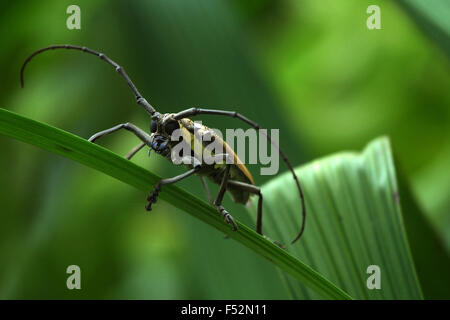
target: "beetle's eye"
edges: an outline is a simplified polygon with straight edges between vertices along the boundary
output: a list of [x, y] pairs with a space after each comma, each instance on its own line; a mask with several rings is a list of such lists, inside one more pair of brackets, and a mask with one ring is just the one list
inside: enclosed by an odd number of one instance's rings
[[174, 121], [167, 123], [164, 128], [165, 132], [169, 135], [171, 135], [175, 130], [180, 128], [178, 122], [179, 121]]
[[153, 133], [157, 131], [157, 122], [153, 120], [152, 120], [150, 125], [150, 129], [151, 133]]

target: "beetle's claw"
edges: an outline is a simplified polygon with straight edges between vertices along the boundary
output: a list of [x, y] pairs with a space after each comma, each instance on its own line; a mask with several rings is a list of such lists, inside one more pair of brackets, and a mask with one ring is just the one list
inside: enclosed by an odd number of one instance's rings
[[157, 202], [158, 194], [159, 196], [160, 189], [159, 187], [155, 187], [153, 191], [149, 195], [147, 198], [148, 203], [146, 207], [147, 212], [148, 211], [151, 211], [151, 206], [152, 204]]
[[226, 221], [228, 224], [231, 223], [233, 227], [233, 231], [237, 231], [238, 229], [238, 227], [232, 216], [228, 214]]
[[286, 246], [282, 243], [276, 240], [274, 240], [263, 234], [262, 236], [269, 241], [280, 247], [282, 249], [286, 249]]
[[221, 206], [220, 205], [219, 209], [223, 217], [225, 222], [228, 224], [230, 224], [231, 223], [233, 227], [233, 231], [237, 231], [238, 229], [238, 227], [232, 216]]
[[147, 211], [151, 211], [152, 210], [152, 206], [151, 208], [152, 204], [156, 201], [150, 202], [152, 201], [149, 201], [145, 208], [146, 208]]

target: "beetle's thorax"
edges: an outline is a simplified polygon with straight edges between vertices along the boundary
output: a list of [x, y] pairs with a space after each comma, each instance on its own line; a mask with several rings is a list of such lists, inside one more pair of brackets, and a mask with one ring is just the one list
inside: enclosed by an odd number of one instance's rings
[[171, 135], [174, 130], [179, 128], [178, 120], [175, 120], [175, 113], [169, 113], [161, 114], [156, 112], [152, 117], [152, 122], [150, 128], [151, 134], [151, 138], [152, 142], [150, 146], [155, 152], [164, 156], [167, 157], [170, 155], [171, 143]]
[[164, 129], [166, 125], [170, 122], [172, 122], [176, 121], [174, 116], [176, 115], [173, 113], [169, 113], [161, 114], [156, 112], [152, 117], [152, 121], [154, 121], [157, 125], [156, 133], [163, 135], [167, 135]]

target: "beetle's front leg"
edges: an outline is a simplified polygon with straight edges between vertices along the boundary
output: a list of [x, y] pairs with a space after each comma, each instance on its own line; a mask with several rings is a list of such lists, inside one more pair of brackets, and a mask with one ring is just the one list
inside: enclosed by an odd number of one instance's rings
[[142, 142], [135, 148], [125, 157], [130, 160], [134, 155], [146, 145], [150, 146], [152, 142], [151, 140], [151, 136], [141, 129], [131, 123], [123, 123], [116, 126], [99, 132], [90, 137], [87, 141], [94, 142], [98, 139], [105, 136], [123, 129], [127, 130], [135, 134]]
[[163, 185], [172, 184], [182, 180], [192, 175], [198, 171], [201, 167], [200, 163], [196, 163], [193, 169], [191, 169], [184, 173], [174, 177], [170, 178], [162, 179], [157, 182], [152, 191], [147, 198], [148, 203], [146, 206], [146, 210], [150, 212], [152, 204], [156, 202], [160, 192]]

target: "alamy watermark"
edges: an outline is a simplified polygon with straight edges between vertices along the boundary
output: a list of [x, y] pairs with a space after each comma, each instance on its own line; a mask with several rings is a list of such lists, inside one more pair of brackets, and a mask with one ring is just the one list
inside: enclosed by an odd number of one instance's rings
[[369, 30], [379, 29], [377, 30], [381, 29], [381, 10], [379, 6], [377, 5], [369, 5], [367, 8], [366, 13], [371, 15], [367, 18], [366, 25]]
[[81, 29], [81, 10], [79, 6], [77, 5], [69, 5], [66, 10], [66, 14], [70, 14], [66, 21], [66, 25], [69, 30], [77, 29]]
[[71, 275], [66, 279], [66, 285], [69, 290], [77, 289], [81, 289], [81, 270], [79, 266], [77, 265], [71, 265], [67, 267], [66, 272], [66, 273]]
[[[187, 133], [185, 128], [174, 130], [170, 136], [170, 140], [175, 143], [171, 148], [171, 159], [174, 164], [192, 164], [192, 157], [183, 156], [194, 153], [195, 159], [200, 164], [212, 165], [213, 164], [263, 164], [265, 167], [260, 168], [260, 175], [274, 175], [278, 173], [279, 169], [279, 153], [278, 149], [279, 137], [279, 129], [271, 129], [269, 135], [266, 129], [257, 129], [250, 128], [245, 131], [241, 128], [235, 129], [226, 129], [225, 134], [225, 139], [222, 132], [217, 129], [210, 129], [202, 126], [200, 121], [194, 123], [194, 139], [192, 139], [191, 133]], [[225, 141], [229, 148], [225, 148]], [[266, 138], [270, 136], [271, 142]], [[270, 150], [268, 145], [271, 145]]]
[[379, 289], [377, 290], [381, 289], [381, 270], [379, 266], [377, 265], [371, 265], [367, 267], [366, 273], [370, 275], [367, 279], [366, 284], [366, 285], [369, 290]]

